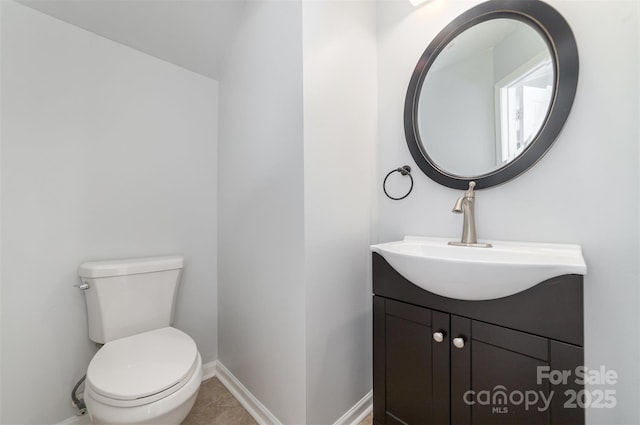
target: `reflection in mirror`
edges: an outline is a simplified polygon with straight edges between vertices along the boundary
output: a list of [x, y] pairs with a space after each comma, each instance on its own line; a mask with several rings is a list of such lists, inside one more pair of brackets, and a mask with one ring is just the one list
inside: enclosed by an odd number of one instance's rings
[[420, 94], [417, 113], [418, 132], [424, 149], [436, 165], [452, 174], [465, 177], [485, 174], [500, 168], [520, 154], [538, 133], [548, 112], [553, 94], [554, 70], [551, 54], [543, 37], [530, 25], [514, 19], [492, 19], [471, 27], [449, 42], [433, 63], [424, 81]]

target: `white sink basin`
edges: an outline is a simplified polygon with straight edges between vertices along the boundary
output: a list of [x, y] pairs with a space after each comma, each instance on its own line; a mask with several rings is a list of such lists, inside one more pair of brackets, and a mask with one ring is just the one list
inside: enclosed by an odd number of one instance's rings
[[451, 298], [465, 300], [484, 300], [500, 298], [515, 294], [530, 288], [543, 281], [553, 277], [568, 274], [586, 275], [586, 266], [580, 245], [492, 241], [484, 241], [492, 244], [492, 248], [483, 248], [452, 246], [447, 244], [456, 238], [443, 238], [406, 236], [402, 241], [377, 244], [370, 247], [372, 252], [378, 253], [397, 271], [405, 278], [414, 284], [432, 293]]

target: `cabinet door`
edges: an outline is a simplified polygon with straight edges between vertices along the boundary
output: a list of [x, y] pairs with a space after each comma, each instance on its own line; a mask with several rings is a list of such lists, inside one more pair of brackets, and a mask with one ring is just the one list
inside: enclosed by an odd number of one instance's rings
[[[558, 351], [557, 343], [545, 338], [452, 315], [452, 338], [461, 337], [466, 341], [462, 348], [452, 348], [452, 398], [453, 424], [495, 425], [502, 424], [516, 425], [525, 424], [537, 425], [567, 423], [576, 424], [584, 423], [583, 411], [577, 409], [568, 413], [558, 405], [558, 400], [565, 397], [561, 387], [553, 386], [544, 372], [570, 366], [574, 368], [581, 363], [581, 351], [579, 347], [563, 345], [562, 356], [553, 356]], [[557, 362], [561, 357], [564, 364]]]
[[[449, 410], [449, 315], [424, 308], [379, 297], [374, 297], [374, 422], [378, 424], [402, 424], [415, 425], [446, 424], [450, 423]], [[435, 332], [442, 333], [442, 341], [438, 336], [434, 337]]]

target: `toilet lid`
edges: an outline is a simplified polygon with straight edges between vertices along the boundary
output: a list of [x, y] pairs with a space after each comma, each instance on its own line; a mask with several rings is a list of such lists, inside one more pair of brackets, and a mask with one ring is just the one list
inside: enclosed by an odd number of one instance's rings
[[121, 400], [132, 400], [146, 397], [163, 391], [175, 385], [188, 377], [197, 358], [197, 348], [195, 342], [186, 334], [172, 327], [167, 327], [111, 341], [104, 345], [95, 355], [89, 365], [87, 372], [87, 381], [94, 391], [109, 398]]

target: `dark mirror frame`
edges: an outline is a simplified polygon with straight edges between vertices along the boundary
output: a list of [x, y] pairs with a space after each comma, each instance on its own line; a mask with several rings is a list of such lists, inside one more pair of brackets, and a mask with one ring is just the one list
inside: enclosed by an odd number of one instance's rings
[[[447, 187], [458, 189], [467, 189], [470, 181], [476, 181], [476, 190], [501, 184], [521, 174], [535, 164], [547, 151], [559, 135], [572, 107], [577, 87], [579, 68], [577, 45], [573, 34], [567, 22], [553, 7], [539, 0], [491, 0], [476, 6], [459, 16], [444, 28], [430, 43], [418, 62], [412, 75], [406, 97], [404, 111], [404, 124], [406, 140], [412, 156], [420, 169], [433, 180]], [[550, 107], [541, 129], [526, 149], [512, 161], [494, 171], [479, 176], [461, 176], [450, 173], [437, 166], [425, 151], [418, 132], [417, 119], [418, 104], [423, 83], [430, 68], [440, 53], [455, 37], [469, 28], [482, 22], [500, 18], [514, 19], [527, 23], [545, 39], [554, 62], [554, 88]]]

